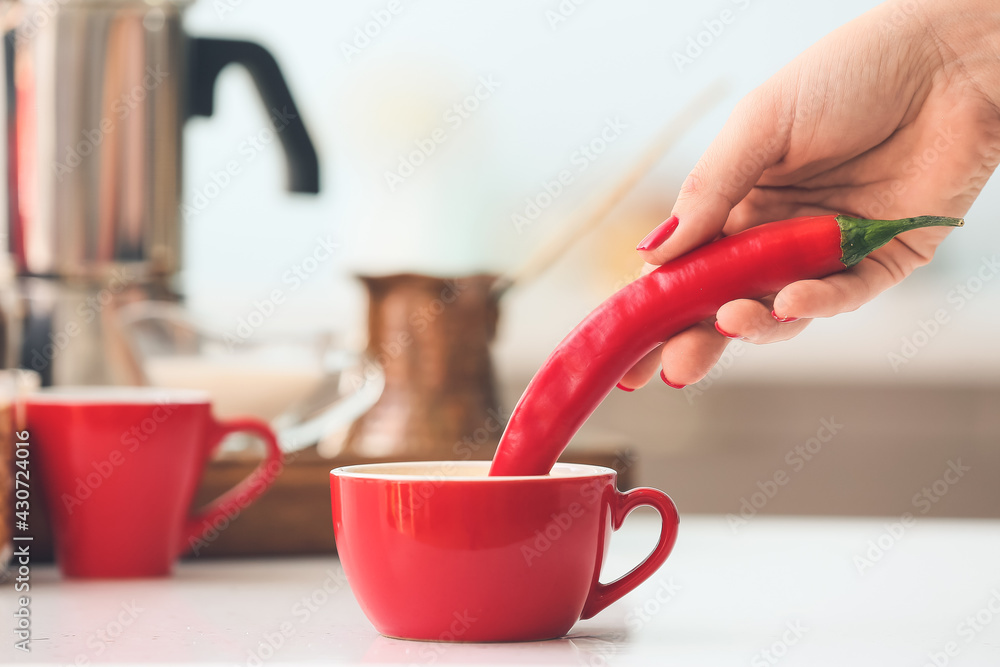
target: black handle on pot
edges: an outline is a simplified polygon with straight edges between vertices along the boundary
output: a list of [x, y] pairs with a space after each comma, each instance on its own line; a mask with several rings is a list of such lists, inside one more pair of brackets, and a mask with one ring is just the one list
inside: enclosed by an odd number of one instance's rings
[[212, 116], [214, 107], [214, 88], [218, 75], [227, 65], [235, 63], [244, 66], [251, 75], [285, 151], [288, 167], [288, 189], [293, 192], [314, 193], [319, 192], [319, 168], [317, 154], [276, 60], [268, 50], [255, 42], [210, 38], [191, 38], [189, 48], [189, 72], [188, 115]]

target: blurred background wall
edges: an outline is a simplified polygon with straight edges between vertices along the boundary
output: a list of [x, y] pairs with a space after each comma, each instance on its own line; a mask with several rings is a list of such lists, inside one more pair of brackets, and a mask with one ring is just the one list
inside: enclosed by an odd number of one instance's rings
[[[317, 0], [199, 0], [187, 16], [191, 33], [252, 37], [270, 47], [280, 62], [320, 152], [323, 192], [317, 197], [291, 197], [280, 189], [283, 166], [277, 142], [266, 142], [267, 117], [256, 110], [250, 78], [235, 68], [222, 74], [214, 119], [192, 119], [185, 134], [186, 269], [182, 277], [189, 306], [221, 333], [232, 331], [276, 285], [290, 289], [289, 270], [300, 278], [268, 328], [305, 330], [336, 329], [350, 345], [364, 345], [365, 301], [355, 275], [412, 271], [442, 275], [501, 272], [515, 266], [622, 172], [681, 106], [720, 77], [729, 86], [722, 102], [704, 114], [598, 232], [577, 245], [544, 277], [505, 296], [494, 356], [506, 407], [512, 405], [535, 369], [566, 332], [639, 269], [633, 246], [668, 213], [680, 182], [719, 129], [737, 100], [826, 33], [877, 4], [853, 0], [837, 3], [741, 0], [690, 3], [590, 0], [480, 2], [383, 0], [334, 4]], [[711, 378], [679, 392], [655, 383], [632, 395], [615, 392], [592, 419], [583, 437], [629, 445], [637, 454], [638, 480], [666, 488], [684, 510], [738, 513], [746, 500], [763, 512], [1000, 516], [999, 361], [995, 340], [1000, 326], [1000, 279], [980, 268], [1000, 251], [1000, 182], [993, 180], [930, 266], [857, 312], [815, 323], [794, 342], [762, 347], [735, 344]], [[727, 9], [732, 19], [690, 63], [678, 66], [674, 57]], [[525, 225], [515, 222], [561, 170], [570, 170], [572, 180]], [[339, 252], [311, 274], [300, 270], [320, 238], [333, 237]], [[925, 504], [917, 498], [958, 461], [969, 470]], [[241, 170], [220, 188], [217, 175], [234, 159]], [[768, 481], [783, 470], [789, 477], [772, 495]], [[842, 425], [816, 448], [825, 423]], [[605, 133], [600, 154], [580, 150]], [[796, 446], [818, 450], [799, 466]], [[971, 298], [955, 299], [957, 286], [964, 286]], [[889, 355], [912, 351], [901, 365]], [[409, 157], [416, 149], [425, 155], [418, 166]], [[943, 309], [943, 325], [928, 324]]]

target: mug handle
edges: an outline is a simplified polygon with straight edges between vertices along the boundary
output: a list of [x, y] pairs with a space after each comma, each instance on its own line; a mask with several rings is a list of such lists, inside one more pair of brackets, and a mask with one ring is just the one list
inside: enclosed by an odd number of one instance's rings
[[[592, 586], [581, 615], [581, 619], [589, 619], [634, 589], [656, 571], [665, 561], [671, 552], [676, 539], [679, 522], [678, 510], [670, 497], [657, 489], [641, 487], [624, 493], [614, 490], [614, 496], [611, 501], [612, 521], [612, 529], [617, 532], [630, 512], [640, 506], [649, 506], [656, 510], [661, 518], [661, 526], [659, 538], [656, 546], [646, 558], [628, 573], [608, 584], [603, 584], [599, 581], [600, 567], [595, 575]], [[603, 561], [603, 548], [598, 555], [599, 563]]]
[[182, 531], [178, 555], [182, 555], [190, 549], [195, 541], [203, 537], [218, 517], [233, 514], [233, 507], [237, 514], [265, 491], [274, 482], [284, 465], [283, 455], [274, 433], [266, 423], [252, 418], [235, 419], [222, 422], [212, 418], [206, 444], [209, 457], [221, 443], [225, 436], [239, 432], [246, 432], [259, 436], [265, 443], [267, 450], [265, 458], [250, 474], [231, 489], [205, 506], [197, 513], [188, 518]]

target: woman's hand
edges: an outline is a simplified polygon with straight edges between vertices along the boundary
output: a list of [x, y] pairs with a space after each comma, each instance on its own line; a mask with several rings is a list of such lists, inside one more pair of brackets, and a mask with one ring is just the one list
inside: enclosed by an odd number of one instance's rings
[[[676, 226], [669, 220], [640, 243], [639, 252], [645, 262], [657, 266], [708, 241], [765, 222], [804, 215], [842, 213], [870, 218], [891, 219], [924, 214], [962, 216], [968, 210], [1000, 160], [1000, 4], [976, 0], [960, 2], [901, 0], [886, 3], [826, 36], [740, 102], [722, 130], [685, 180], [673, 210]], [[715, 322], [703, 322], [671, 338], [631, 370], [621, 381], [629, 389], [647, 383], [662, 363], [662, 378], [674, 387], [701, 380], [721, 356], [730, 337], [740, 337], [757, 344], [786, 340], [802, 331], [811, 319], [854, 310], [929, 261], [948, 230], [932, 228], [907, 232], [846, 271], [824, 279], [796, 282], [764, 301], [738, 300], [722, 306]]]

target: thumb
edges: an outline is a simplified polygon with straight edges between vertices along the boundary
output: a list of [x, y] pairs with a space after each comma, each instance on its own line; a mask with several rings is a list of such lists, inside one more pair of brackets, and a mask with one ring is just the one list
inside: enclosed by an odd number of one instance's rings
[[[788, 124], [781, 121], [783, 110], [780, 99], [757, 90], [737, 104], [722, 130], [710, 145], [683, 183], [670, 218], [652, 231], [637, 247], [640, 257], [649, 264], [660, 265], [709, 241], [720, 235], [732, 209], [741, 201], [758, 181], [764, 170], [778, 162], [786, 151], [788, 139]], [[779, 132], [779, 126], [785, 126], [786, 132]]]

